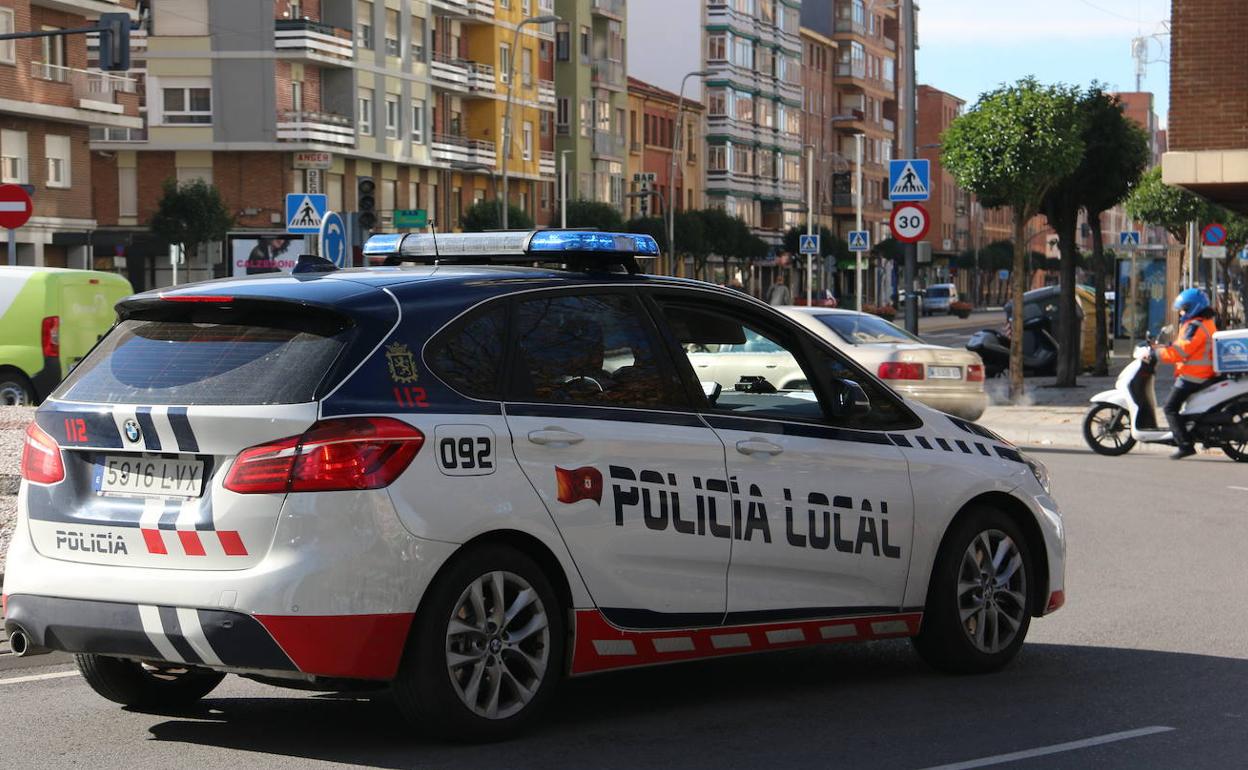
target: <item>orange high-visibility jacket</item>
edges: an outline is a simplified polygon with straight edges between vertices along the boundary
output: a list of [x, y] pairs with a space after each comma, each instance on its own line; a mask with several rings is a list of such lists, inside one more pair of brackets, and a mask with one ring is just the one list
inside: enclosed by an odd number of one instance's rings
[[1213, 358], [1213, 335], [1217, 329], [1213, 318], [1194, 318], [1184, 324], [1179, 336], [1170, 346], [1158, 348], [1158, 354], [1161, 361], [1176, 365], [1176, 376], [1200, 382], [1214, 377]]

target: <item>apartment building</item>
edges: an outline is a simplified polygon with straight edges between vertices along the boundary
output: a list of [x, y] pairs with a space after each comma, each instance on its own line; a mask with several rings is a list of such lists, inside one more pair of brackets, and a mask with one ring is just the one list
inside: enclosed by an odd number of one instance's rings
[[[27, 225], [16, 231], [18, 264], [38, 266], [88, 268], [93, 266], [89, 242], [96, 225], [91, 206], [92, 166], [88, 151], [88, 133], [93, 129], [125, 131], [142, 129], [136, 80], [121, 75], [90, 70], [86, 35], [79, 35], [0, 41], [0, 182], [26, 185], [34, 201], [34, 215]], [[0, 0], [0, 34], [85, 27], [104, 10], [135, 10], [134, 0], [107, 4], [92, 0]]]
[[[805, 163], [811, 164], [813, 171], [813, 212], [817, 228], [825, 227], [834, 232], [839, 231], [833, 209], [836, 204], [853, 206], [852, 172], [854, 161], [853, 153], [848, 158], [840, 153], [840, 135], [835, 124], [840, 121], [838, 91], [835, 81], [837, 41], [804, 26], [800, 30], [803, 51], [802, 66], [803, 106], [802, 111], [803, 179], [806, 173]], [[853, 228], [852, 219], [847, 226]]]
[[835, 64], [832, 81], [836, 92], [836, 106], [829, 117], [837, 136], [831, 151], [838, 167], [832, 177], [832, 214], [835, 232], [843, 238], [853, 228], [856, 214], [852, 183], [856, 169], [856, 142], [862, 142], [863, 214], [864, 229], [870, 230], [872, 243], [878, 243], [888, 236], [889, 209], [887, 205], [888, 161], [895, 157], [899, 121], [905, 116], [898, 99], [899, 26], [897, 4], [865, 0], [839, 0], [835, 2], [805, 3], [802, 7], [802, 25], [811, 37], [818, 35], [835, 43]]
[[706, 133], [705, 188], [709, 205], [720, 206], [742, 219], [764, 240], [778, 245], [785, 230], [804, 222], [802, 143], [802, 45], [800, 33], [801, 0], [704, 0], [702, 15], [703, 64], [705, 71]]
[[[965, 102], [958, 97], [929, 85], [921, 84], [917, 87], [917, 150], [919, 157], [930, 161], [930, 199], [925, 203], [931, 222], [926, 240], [931, 244], [932, 256], [938, 267], [947, 270], [949, 260], [978, 242], [979, 233], [972, 232], [970, 217], [971, 195], [959, 188], [952, 174], [941, 163], [941, 135], [962, 112]], [[947, 271], [938, 277], [947, 277]]]
[[[682, 104], [679, 95], [632, 77], [628, 77], [628, 123], [629, 149], [626, 170], [629, 191], [635, 193], [643, 190], [637, 174], [655, 174], [651, 189], [657, 189], [661, 195], [646, 199], [645, 206], [650, 216], [664, 215], [663, 204], [668, 202], [677, 211], [702, 208], [704, 204], [701, 130], [704, 108], [701, 102], [686, 97]], [[643, 215], [643, 201], [631, 197], [627, 202], [626, 217], [631, 218]], [[674, 182], [672, 174], [672, 154], [677, 151]]]
[[331, 210], [356, 212], [360, 179], [372, 178], [380, 229], [392, 228], [394, 210], [424, 209], [440, 230], [455, 230], [463, 211], [475, 201], [500, 195], [503, 121], [512, 66], [512, 148], [507, 164], [512, 201], [541, 220], [552, 211], [553, 154], [541, 144], [554, 108], [554, 87], [542, 65], [542, 42], [553, 43], [553, 30], [516, 26], [532, 10], [550, 6], [550, 0], [164, 0], [153, 4], [140, 75], [144, 131], [97, 131], [92, 142], [98, 220], [109, 229], [97, 236], [97, 251], [124, 251], [134, 257], [129, 269], [135, 285], [162, 285], [172, 278], [163, 246], [145, 232], [166, 180], [203, 179], [218, 188], [237, 224], [227, 243], [203, 249], [181, 273], [188, 280], [241, 273], [256, 248], [282, 254], [289, 263], [305, 248], [300, 238], [286, 237], [284, 203], [286, 193], [326, 193]]
[[628, 107], [626, 53], [627, 0], [555, 0], [555, 10], [562, 20], [555, 25], [555, 76], [557, 92], [555, 123], [555, 147], [558, 157], [567, 159], [567, 193], [569, 198], [606, 202], [624, 211], [625, 172], [628, 159], [627, 142], [627, 111]]

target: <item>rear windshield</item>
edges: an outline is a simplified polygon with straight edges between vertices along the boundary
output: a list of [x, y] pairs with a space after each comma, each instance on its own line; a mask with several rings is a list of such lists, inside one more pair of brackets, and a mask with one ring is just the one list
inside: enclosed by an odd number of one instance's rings
[[950, 289], [947, 287], [934, 286], [929, 288], [927, 291], [928, 296], [934, 298], [948, 298], [950, 295]]
[[78, 365], [53, 396], [68, 401], [170, 405], [254, 405], [300, 403], [314, 400], [316, 389], [343, 348], [348, 332], [333, 328], [316, 331], [265, 326], [157, 320], [126, 320], [115, 327], [91, 354]]
[[876, 316], [864, 314], [821, 314], [814, 317], [847, 342], [854, 345], [867, 344], [919, 343], [923, 341], [900, 328]]

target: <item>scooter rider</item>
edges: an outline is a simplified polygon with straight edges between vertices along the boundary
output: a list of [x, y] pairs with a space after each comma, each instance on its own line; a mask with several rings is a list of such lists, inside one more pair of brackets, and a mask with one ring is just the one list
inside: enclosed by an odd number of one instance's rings
[[1178, 295], [1172, 307], [1179, 312], [1180, 330], [1174, 342], [1168, 346], [1155, 348], [1160, 361], [1175, 365], [1176, 379], [1174, 387], [1163, 408], [1177, 448], [1170, 458], [1181, 459], [1196, 453], [1193, 444], [1179, 411], [1188, 397], [1205, 386], [1215, 375], [1213, 364], [1213, 336], [1216, 330], [1215, 313], [1205, 292], [1198, 288], [1188, 288]]

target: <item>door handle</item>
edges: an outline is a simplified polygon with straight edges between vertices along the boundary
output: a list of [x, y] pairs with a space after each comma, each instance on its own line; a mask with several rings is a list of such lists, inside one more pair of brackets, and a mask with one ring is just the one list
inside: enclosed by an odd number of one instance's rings
[[584, 441], [584, 436], [557, 428], [551, 427], [541, 430], [533, 431], [528, 434], [528, 438], [531, 443], [542, 445], [573, 445]]
[[763, 455], [774, 456], [783, 452], [783, 447], [761, 438], [753, 438], [737, 442], [736, 447], [739, 453], [750, 455], [761, 454]]

